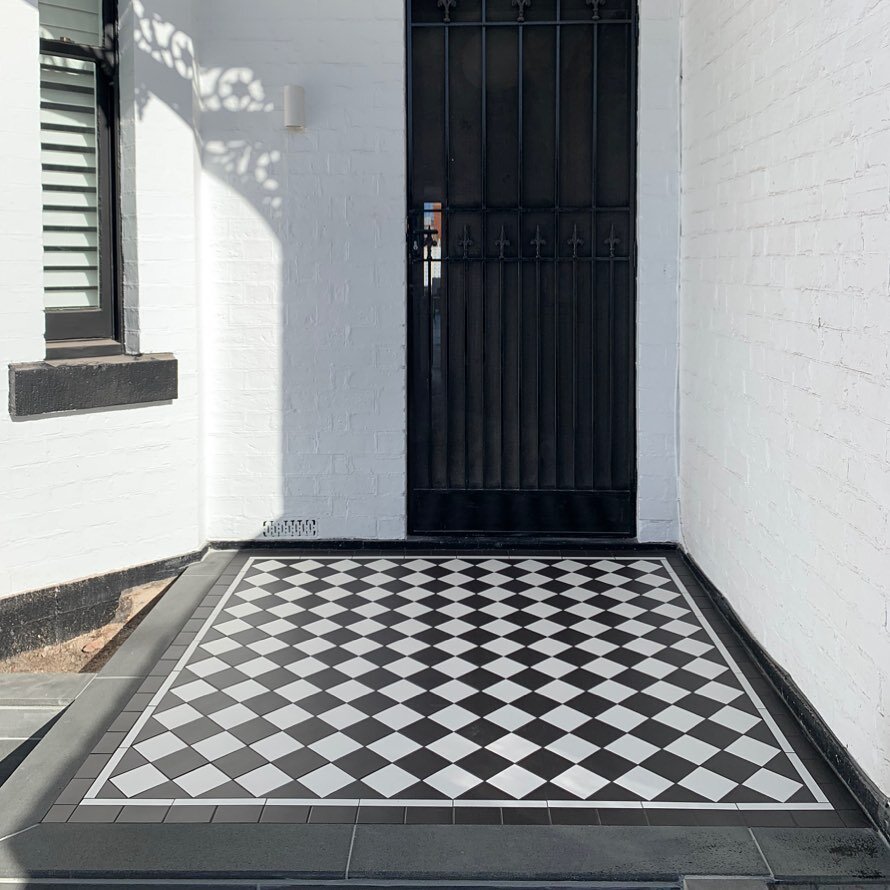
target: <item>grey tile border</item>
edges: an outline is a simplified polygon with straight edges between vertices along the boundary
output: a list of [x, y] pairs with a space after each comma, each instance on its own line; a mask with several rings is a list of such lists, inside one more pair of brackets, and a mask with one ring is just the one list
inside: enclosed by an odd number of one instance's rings
[[166, 651], [182, 631], [183, 627], [223, 573], [236, 558], [236, 554], [211, 552], [202, 561], [186, 569], [142, 622], [126, 643], [108, 662], [99, 674], [103, 677], [128, 676], [149, 676]]
[[[201, 823], [205, 824], [210, 823], [213, 819], [217, 807], [211, 806], [181, 806], [173, 805], [167, 811], [164, 820], [165, 823]], [[104, 809], [104, 807], [100, 807], [95, 809]]]
[[108, 810], [100, 814], [98, 820], [96, 813], [92, 812], [93, 808], [85, 806], [77, 806], [67, 822], [70, 823], [89, 823], [93, 824], [100, 823], [111, 823], [115, 822], [122, 808], [121, 806], [104, 808]]
[[310, 807], [306, 806], [274, 805], [267, 805], [263, 809], [260, 819], [261, 823], [288, 824], [304, 824], [308, 822]]
[[785, 669], [778, 664], [750, 631], [721, 591], [713, 584], [691, 554], [684, 551], [680, 556], [689, 571], [733, 630], [761, 677], [772, 685], [783, 703], [781, 711], [794, 721], [796, 734], [789, 737], [795, 745], [810, 745], [809, 739], [823, 760], [835, 771], [837, 778], [835, 788], [829, 790], [828, 797], [836, 808], [857, 807], [862, 809], [886, 839], [890, 841], [890, 807], [884, 794], [850, 754]]
[[259, 822], [263, 812], [264, 806], [255, 806], [247, 805], [241, 806], [217, 807], [212, 820], [215, 823], [229, 823], [250, 824]]
[[[28, 757], [27, 768], [17, 770], [0, 789], [0, 838], [28, 828], [41, 820], [106, 733], [120, 731], [111, 727], [120, 719], [126, 704], [137, 693], [153, 692], [161, 685], [148, 678], [148, 671], [170, 643], [190, 614], [237, 556], [231, 553], [210, 553], [204, 561], [189, 568], [170, 588], [129, 639], [59, 718]], [[134, 719], [137, 712], [129, 712]]]
[[766, 865], [748, 831], [740, 828], [640, 828], [588, 826], [411, 826], [407, 829], [396, 826], [358, 825], [349, 866], [349, 879], [372, 880], [574, 880], [673, 881], [688, 873], [699, 874], [768, 876]]
[[158, 824], [165, 821], [165, 817], [169, 808], [165, 807], [129, 806], [124, 806], [121, 811], [116, 820], [117, 823], [136, 823], [140, 824], [153, 823]]

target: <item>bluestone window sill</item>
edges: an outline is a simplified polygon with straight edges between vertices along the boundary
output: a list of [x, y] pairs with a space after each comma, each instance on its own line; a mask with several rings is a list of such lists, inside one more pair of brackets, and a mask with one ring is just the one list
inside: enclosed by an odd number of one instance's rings
[[178, 397], [178, 361], [171, 353], [157, 353], [54, 360], [9, 365], [9, 415], [15, 419], [77, 411], [135, 405], [173, 400]]

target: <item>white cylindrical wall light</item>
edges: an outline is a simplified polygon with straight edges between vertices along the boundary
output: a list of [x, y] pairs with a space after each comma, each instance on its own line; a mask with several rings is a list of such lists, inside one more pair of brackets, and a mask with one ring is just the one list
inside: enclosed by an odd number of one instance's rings
[[301, 130], [305, 128], [305, 91], [303, 87], [298, 85], [285, 85], [284, 90], [284, 123], [286, 128], [293, 130]]

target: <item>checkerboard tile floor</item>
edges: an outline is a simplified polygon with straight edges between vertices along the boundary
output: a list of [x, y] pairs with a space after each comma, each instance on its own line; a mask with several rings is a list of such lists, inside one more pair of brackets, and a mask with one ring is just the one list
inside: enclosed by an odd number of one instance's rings
[[688, 592], [663, 558], [334, 557], [252, 557], [209, 614], [113, 751], [106, 748], [78, 809], [103, 820], [102, 808], [192, 806], [247, 809], [268, 805], [548, 807], [830, 810], [831, 805]]

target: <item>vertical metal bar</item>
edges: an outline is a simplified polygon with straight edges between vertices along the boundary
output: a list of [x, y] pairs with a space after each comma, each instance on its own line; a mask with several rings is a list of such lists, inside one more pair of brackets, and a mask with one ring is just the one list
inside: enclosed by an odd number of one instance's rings
[[500, 489], [505, 489], [505, 469], [507, 454], [507, 442], [505, 434], [505, 424], [506, 412], [504, 379], [506, 367], [506, 327], [504, 315], [505, 250], [510, 244], [506, 237], [505, 228], [502, 224], [500, 235], [497, 244], [499, 251], [498, 315], [500, 329], [500, 362], [499, 385], [500, 417], [500, 463], [498, 476]]
[[450, 120], [450, 25], [446, 24], [443, 28], [444, 34], [444, 119], [443, 135], [445, 143], [445, 174], [444, 179], [445, 193], [441, 211], [442, 229], [440, 233], [440, 286], [442, 290], [442, 317], [440, 331], [440, 347], [442, 351], [444, 426], [444, 468], [445, 488], [450, 488], [450, 418], [449, 391], [450, 363], [449, 359], [450, 341], [450, 308], [449, 304], [450, 288], [450, 267], [448, 255], [448, 220], [450, 189], [450, 165], [451, 161]]
[[627, 407], [628, 447], [623, 450], [631, 456], [629, 479], [630, 486], [635, 490], [637, 481], [636, 391], [636, 348], [635, 343], [636, 321], [637, 244], [636, 235], [637, 179], [637, 92], [639, 35], [638, 30], [638, 4], [631, 5], [629, 31], [630, 37], [629, 56], [630, 78], [628, 126], [629, 130], [629, 205], [628, 246], [628, 291], [626, 297], [628, 301], [629, 333], [627, 370], [629, 390], [629, 399]]
[[517, 182], [518, 201], [517, 222], [517, 329], [517, 451], [518, 465], [517, 488], [522, 489], [522, 425], [523, 413], [522, 378], [524, 335], [523, 312], [523, 278], [522, 247], [523, 241], [522, 230], [523, 182], [524, 90], [523, 85], [524, 57], [524, 29], [521, 25], [517, 27], [518, 55], [518, 82], [517, 86], [518, 100], [518, 159]]
[[[409, 239], [407, 255], [408, 297], [407, 317], [408, 323], [408, 348], [411, 361], [407, 362], [408, 421], [407, 450], [408, 454], [407, 469], [407, 495], [406, 512], [410, 513], [413, 489], [418, 485], [415, 472], [420, 456], [412, 443], [411, 429], [418, 420], [415, 408], [419, 398], [417, 394], [420, 384], [411, 368], [416, 367], [413, 362], [420, 332], [415, 329], [417, 315], [417, 293], [414, 285], [416, 253], [414, 249], [417, 229], [414, 213], [414, 140], [413, 79], [414, 75], [412, 11], [409, 3], [406, 10], [406, 153], [407, 217], [406, 234]], [[423, 258], [421, 253], [421, 281], [423, 273]], [[429, 367], [422, 369], [429, 377]], [[428, 425], [431, 431], [431, 414]], [[409, 525], [413, 518], [409, 515], [408, 519]], [[428, 453], [428, 467], [430, 458]]]
[[463, 263], [464, 337], [464, 407], [464, 488], [469, 489], [469, 428], [470, 424], [469, 397], [469, 375], [470, 365], [469, 358], [470, 336], [470, 270], [469, 249], [473, 242], [470, 236], [469, 226], [465, 224], [461, 243]]
[[584, 241], [578, 237], [577, 224], [575, 224], [573, 230], [573, 236], [569, 243], [572, 248], [572, 334], [571, 340], [572, 358], [571, 364], [572, 372], [572, 474], [571, 485], [573, 489], [577, 488], [577, 408], [577, 346], [576, 341], [578, 337], [578, 250]]
[[[422, 250], [426, 252], [426, 272], [423, 298], [427, 301], [429, 318], [428, 373], [427, 383], [428, 395], [429, 439], [427, 444], [428, 454], [429, 488], [435, 488], [435, 471], [434, 458], [435, 428], [434, 411], [433, 380], [436, 363], [435, 322], [435, 317], [433, 293], [433, 260], [432, 249], [434, 245], [434, 237], [431, 230], [428, 234], [425, 225], [425, 220], [421, 222], [422, 230], [421, 238]], [[424, 263], [424, 258], [422, 253], [420, 262]]]
[[481, 116], [481, 187], [482, 191], [481, 248], [481, 341], [482, 345], [481, 366], [481, 393], [480, 412], [482, 453], [481, 480], [481, 488], [486, 488], [488, 457], [486, 398], [486, 387], [488, 375], [487, 334], [487, 268], [486, 257], [488, 229], [487, 222], [487, 114], [487, 28], [485, 22], [486, 9], [484, 0], [482, 1], [481, 52], [481, 87], [482, 93]]
[[591, 478], [591, 488], [596, 489], [597, 416], [598, 402], [596, 390], [598, 345], [597, 340], [598, 327], [596, 318], [597, 308], [597, 223], [598, 121], [598, 56], [599, 26], [598, 15], [591, 26], [593, 47], [591, 76], [592, 80], [592, 95], [591, 190], [591, 247], [590, 280], [591, 354], [590, 429], [590, 452], [587, 457], [590, 462]]
[[544, 378], [544, 355], [542, 331], [543, 326], [541, 316], [541, 249], [546, 242], [541, 236], [541, 227], [536, 225], [533, 243], [535, 247], [535, 318], [537, 322], [535, 334], [535, 358], [537, 362], [535, 376], [535, 423], [538, 441], [538, 469], [537, 488], [541, 488], [544, 474], [544, 453], [543, 444], [544, 426], [541, 422], [541, 389]]
[[609, 471], [609, 484], [612, 488], [614, 452], [613, 440], [614, 436], [613, 424], [615, 407], [614, 398], [615, 313], [614, 309], [615, 289], [615, 253], [616, 247], [619, 242], [615, 235], [615, 228], [613, 223], [610, 232], [610, 237], [605, 241], [609, 248], [609, 289], [606, 307], [606, 329], [608, 333], [607, 363], [608, 377], [608, 402], [606, 414], [603, 419], [605, 428], [608, 434], [607, 442], [610, 450]]
[[[554, 277], [553, 300], [554, 348], [553, 404], [554, 419], [553, 423], [554, 433], [553, 456], [554, 462], [554, 485], [560, 487], [559, 471], [560, 463], [559, 435], [560, 415], [559, 359], [560, 321], [559, 239], [560, 215], [558, 209], [555, 214], [554, 241]], [[555, 132], [554, 151], [555, 155], [554, 174], [554, 201], [557, 208], [561, 207], [560, 182], [560, 141], [561, 119], [561, 46], [562, 28], [558, 23], [555, 29]], [[557, 0], [556, 16], [558, 22], [561, 18], [561, 0]]]

